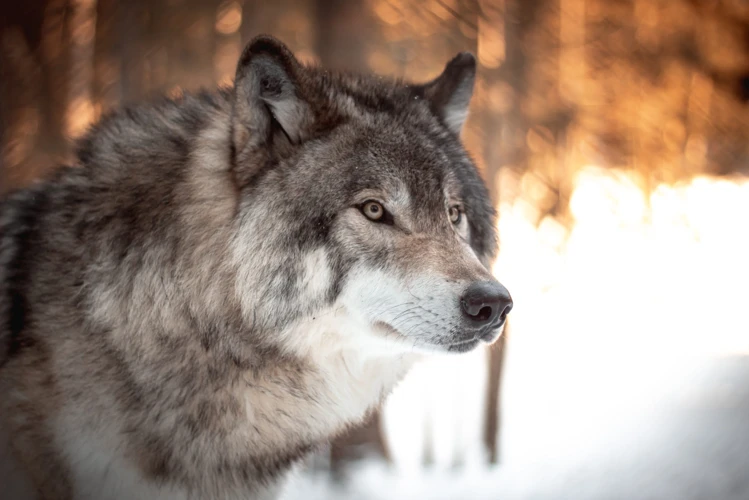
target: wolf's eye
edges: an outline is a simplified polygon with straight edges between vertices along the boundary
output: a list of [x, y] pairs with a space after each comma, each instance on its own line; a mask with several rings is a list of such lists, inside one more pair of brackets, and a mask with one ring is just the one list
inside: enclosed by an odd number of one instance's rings
[[461, 210], [459, 206], [451, 206], [448, 210], [448, 215], [450, 220], [452, 224], [457, 225], [461, 222], [462, 218], [462, 214]]
[[368, 201], [362, 206], [361, 210], [364, 215], [368, 218], [373, 221], [381, 221], [385, 215], [385, 211], [383, 206], [379, 202], [373, 201]]

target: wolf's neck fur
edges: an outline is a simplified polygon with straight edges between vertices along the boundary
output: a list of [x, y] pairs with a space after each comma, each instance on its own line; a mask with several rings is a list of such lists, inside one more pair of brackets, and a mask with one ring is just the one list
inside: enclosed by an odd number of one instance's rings
[[348, 324], [341, 319], [336, 307], [331, 307], [327, 312], [299, 323], [285, 334], [304, 336], [309, 340], [294, 353], [299, 363], [270, 367], [255, 373], [248, 371], [241, 378], [248, 386], [242, 391], [249, 425], [270, 420], [272, 425], [263, 425], [267, 431], [260, 437], [268, 443], [257, 443], [258, 449], [267, 444], [268, 451], [295, 447], [300, 442], [318, 443], [329, 439], [363, 418], [366, 412], [379, 404], [417, 359], [416, 354], [400, 355], [382, 353], [372, 354], [366, 345], [357, 345], [342, 338], [353, 333], [347, 330]]

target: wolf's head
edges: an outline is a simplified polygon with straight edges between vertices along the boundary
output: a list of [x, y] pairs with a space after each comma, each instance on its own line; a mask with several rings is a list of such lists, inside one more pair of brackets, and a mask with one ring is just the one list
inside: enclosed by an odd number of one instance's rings
[[236, 286], [246, 318], [286, 349], [323, 342], [378, 346], [401, 351], [419, 349], [463, 352], [496, 339], [513, 304], [508, 292], [487, 270], [496, 252], [495, 215], [486, 189], [459, 138], [472, 93], [476, 62], [469, 52], [456, 55], [437, 78], [425, 84], [408, 84], [378, 77], [338, 74], [300, 64], [283, 44], [270, 37], [258, 37], [247, 46], [239, 62], [235, 83], [232, 122], [233, 175], [240, 194], [239, 225], [233, 253], [241, 270]]

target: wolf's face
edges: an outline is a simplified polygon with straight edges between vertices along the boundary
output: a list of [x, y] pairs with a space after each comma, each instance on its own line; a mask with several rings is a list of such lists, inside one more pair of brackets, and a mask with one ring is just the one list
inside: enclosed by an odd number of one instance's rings
[[453, 351], [468, 351], [482, 341], [489, 342], [495, 340], [511, 307], [508, 291], [494, 280], [481, 262], [481, 255], [472, 244], [485, 229], [486, 216], [481, 207], [483, 192], [477, 193], [465, 184], [473, 166], [452, 134], [432, 136], [420, 131], [416, 124], [392, 124], [384, 116], [381, 122], [362, 126], [354, 125], [346, 134], [356, 138], [345, 156], [336, 158], [338, 176], [343, 170], [346, 181], [330, 199], [341, 200], [332, 224], [328, 244], [350, 263], [342, 283], [338, 302], [380, 334], [411, 348], [438, 348]]
[[272, 39], [262, 37], [247, 47], [238, 67], [233, 128], [235, 178], [241, 191], [240, 230], [234, 257], [254, 262], [243, 266], [236, 286], [254, 324], [286, 332], [275, 339], [283, 344], [295, 343], [334, 342], [387, 346], [396, 350], [435, 350], [463, 352], [496, 339], [513, 304], [508, 291], [486, 270], [496, 251], [495, 216], [486, 189], [459, 140], [473, 86], [475, 61], [468, 53], [456, 56], [437, 79], [423, 85], [409, 85], [380, 79], [337, 75], [301, 66], [284, 46]]

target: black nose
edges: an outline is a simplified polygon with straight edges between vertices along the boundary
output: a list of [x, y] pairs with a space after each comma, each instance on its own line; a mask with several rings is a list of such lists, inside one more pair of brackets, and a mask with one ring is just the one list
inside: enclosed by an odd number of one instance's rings
[[505, 320], [507, 315], [513, 307], [513, 301], [507, 289], [499, 283], [494, 281], [482, 281], [471, 284], [466, 290], [461, 298], [461, 305], [463, 313], [470, 320], [477, 323], [481, 326], [496, 324], [497, 327]]

